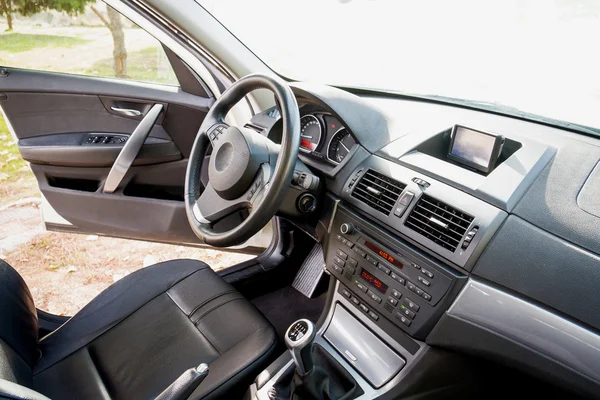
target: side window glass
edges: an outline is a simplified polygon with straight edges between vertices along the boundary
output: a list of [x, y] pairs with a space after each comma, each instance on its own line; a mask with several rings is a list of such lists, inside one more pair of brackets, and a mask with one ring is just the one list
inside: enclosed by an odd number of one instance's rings
[[[170, 85], [179, 85], [175, 75], [160, 43], [148, 33], [104, 3], [87, 0], [76, 0], [52, 2], [0, 0], [0, 65], [11, 67], [93, 76], [115, 78]], [[41, 4], [53, 4], [50, 8]]]

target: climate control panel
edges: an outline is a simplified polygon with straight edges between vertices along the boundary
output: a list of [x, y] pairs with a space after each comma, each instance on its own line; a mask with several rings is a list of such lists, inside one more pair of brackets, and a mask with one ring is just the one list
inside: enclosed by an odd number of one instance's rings
[[455, 296], [466, 277], [426, 256], [397, 238], [385, 233], [360, 216], [340, 206], [335, 216], [327, 250], [326, 266], [329, 271], [346, 286], [340, 293], [349, 299], [360, 310], [376, 323], [384, 318], [414, 337], [423, 339]]

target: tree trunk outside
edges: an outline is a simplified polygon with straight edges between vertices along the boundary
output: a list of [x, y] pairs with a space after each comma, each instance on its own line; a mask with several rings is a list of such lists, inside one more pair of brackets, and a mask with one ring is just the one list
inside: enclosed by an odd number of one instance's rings
[[6, 16], [8, 27], [8, 31], [12, 31], [13, 29], [13, 24], [11, 10], [11, 0], [0, 0], [0, 5], [2, 9], [2, 13]]
[[113, 47], [113, 55], [114, 61], [113, 66], [116, 78], [127, 78], [127, 54], [125, 46], [125, 37], [120, 13], [107, 5], [107, 12], [110, 23], [107, 25], [113, 38], [114, 49]]

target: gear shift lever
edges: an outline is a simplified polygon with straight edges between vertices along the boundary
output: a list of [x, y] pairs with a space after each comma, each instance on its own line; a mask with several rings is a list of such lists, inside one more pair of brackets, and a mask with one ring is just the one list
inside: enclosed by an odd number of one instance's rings
[[311, 371], [313, 367], [312, 350], [312, 344], [316, 331], [314, 324], [310, 321], [306, 319], [300, 319], [291, 325], [286, 332], [285, 337], [285, 342], [295, 362], [297, 371], [300, 376], [304, 376]]

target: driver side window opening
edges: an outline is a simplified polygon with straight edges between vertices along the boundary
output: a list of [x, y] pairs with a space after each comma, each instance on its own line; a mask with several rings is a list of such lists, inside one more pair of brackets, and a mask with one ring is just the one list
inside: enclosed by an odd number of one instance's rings
[[108, 5], [98, 1], [81, 7], [78, 1], [75, 5], [57, 4], [55, 9], [45, 9], [33, 2], [8, 2], [5, 6], [11, 10], [1, 10], [0, 14], [11, 16], [0, 22], [1, 33], [0, 38], [0, 65], [4, 66], [50, 72], [121, 79], [175, 86], [179, 86], [179, 82], [159, 41]]

